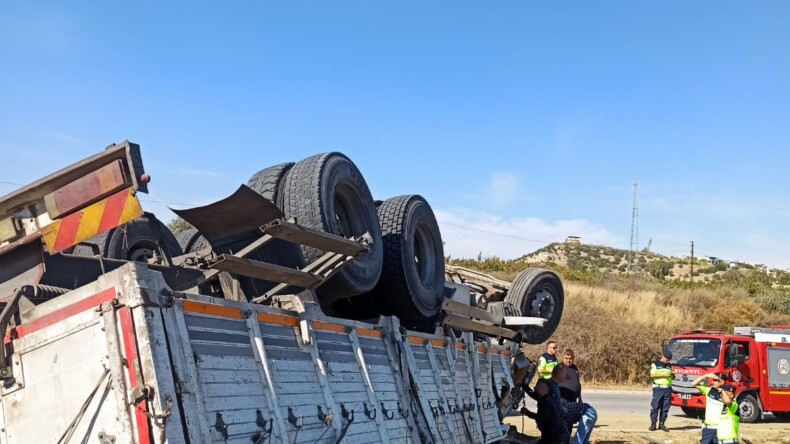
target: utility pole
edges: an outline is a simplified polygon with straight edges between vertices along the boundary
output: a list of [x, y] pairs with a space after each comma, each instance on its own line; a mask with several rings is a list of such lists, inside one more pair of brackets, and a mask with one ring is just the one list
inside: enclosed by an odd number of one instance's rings
[[635, 269], [634, 262], [635, 262], [638, 249], [638, 184], [636, 181], [632, 184], [634, 189], [633, 196], [632, 217], [631, 232], [629, 253], [628, 257], [627, 274], [630, 274]]
[[694, 260], [694, 243], [695, 242], [691, 241], [691, 254], [690, 273], [690, 282], [692, 282], [693, 284]]

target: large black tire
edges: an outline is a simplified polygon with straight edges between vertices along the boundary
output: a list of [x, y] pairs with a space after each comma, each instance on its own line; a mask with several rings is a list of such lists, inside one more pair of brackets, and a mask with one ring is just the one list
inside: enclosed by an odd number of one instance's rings
[[79, 256], [95, 256], [97, 252], [93, 250], [95, 245], [98, 249], [98, 254], [103, 257], [106, 257], [106, 247], [108, 232], [104, 232], [85, 241], [81, 244], [75, 245], [71, 250], [71, 254]]
[[294, 166], [293, 161], [272, 166], [261, 170], [254, 174], [248, 181], [247, 186], [260, 194], [265, 198], [269, 200], [279, 207], [282, 207], [282, 183], [286, 173]]
[[[154, 251], [159, 246], [172, 258], [183, 254], [177, 240], [165, 224], [158, 220], [152, 221], [142, 216], [116, 228], [108, 235], [107, 250], [107, 258], [137, 261], [146, 261], [152, 256]], [[158, 244], [157, 228], [162, 241]]]
[[758, 421], [762, 418], [762, 409], [758, 400], [751, 394], [745, 394], [739, 397], [738, 401], [740, 416], [740, 421], [743, 423], [754, 423]]
[[[145, 217], [140, 217], [100, 235], [90, 239], [86, 243], [97, 245], [102, 256], [111, 259], [139, 261], [146, 262], [152, 255], [159, 245], [171, 258], [179, 256], [183, 253], [178, 241], [165, 224], [158, 220], [152, 221]], [[73, 248], [72, 254], [83, 256], [92, 256], [95, 254], [90, 247], [83, 245], [78, 245]], [[162, 242], [158, 244], [157, 227], [160, 233]]]
[[[309, 157], [295, 164], [285, 176], [282, 187], [282, 210], [287, 218], [294, 217], [300, 225], [345, 237], [359, 236], [368, 231], [372, 237], [371, 251], [345, 265], [329, 280], [317, 289], [318, 296], [326, 303], [371, 291], [378, 281], [381, 273], [383, 251], [381, 234], [374, 204], [368, 187], [362, 175], [352, 161], [344, 155], [336, 152], [330, 152]], [[309, 263], [319, 258], [325, 252], [311, 247], [302, 247], [305, 258]]]
[[380, 314], [397, 316], [402, 319], [420, 320], [433, 317], [441, 307], [444, 296], [444, 261], [443, 246], [439, 227], [431, 207], [423, 197], [418, 195], [405, 195], [391, 198], [381, 203], [377, 209], [382, 235], [384, 254], [381, 276], [375, 288], [369, 293], [380, 309]]
[[199, 233], [196, 228], [191, 228], [182, 232], [177, 235], [177, 240], [184, 253], [189, 253], [206, 249], [211, 248], [211, 246], [203, 235]]
[[549, 339], [556, 329], [560, 321], [564, 304], [564, 293], [561, 280], [554, 272], [537, 268], [530, 268], [523, 271], [514, 279], [504, 301], [520, 309], [522, 316], [547, 318], [547, 320], [543, 327], [528, 326], [521, 329], [523, 340], [530, 344], [540, 344]]
[[685, 415], [691, 418], [696, 419], [702, 419], [704, 416], [705, 409], [701, 409], [688, 407], [681, 407], [681, 409]]

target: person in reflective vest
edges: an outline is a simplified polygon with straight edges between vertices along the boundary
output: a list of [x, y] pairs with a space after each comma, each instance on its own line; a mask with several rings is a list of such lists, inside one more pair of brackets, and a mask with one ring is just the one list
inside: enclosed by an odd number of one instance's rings
[[[721, 389], [724, 383], [724, 379], [715, 373], [709, 373], [696, 378], [692, 383], [692, 387], [697, 387], [701, 393], [706, 396], [705, 413], [702, 426], [701, 440], [699, 444], [717, 444], [717, 427], [725, 407], [720, 395]], [[706, 379], [710, 381], [710, 386], [699, 385]]]
[[549, 341], [547, 345], [547, 352], [540, 356], [538, 363], [538, 371], [540, 378], [546, 379], [550, 379], [554, 368], [558, 365], [558, 360], [556, 355], [558, 347], [556, 341]]
[[735, 400], [735, 390], [732, 385], [724, 384], [719, 389], [720, 398], [724, 405], [724, 409], [718, 423], [717, 432], [718, 444], [737, 444], [738, 442], [740, 417], [738, 404]]
[[655, 361], [651, 364], [650, 375], [652, 382], [652, 397], [650, 417], [651, 423], [649, 430], [653, 431], [657, 430], [656, 423], [659, 423], [658, 429], [667, 432], [669, 431], [665, 425], [671, 400], [671, 388], [673, 372], [669, 362], [672, 357], [671, 351], [664, 349], [659, 360]]

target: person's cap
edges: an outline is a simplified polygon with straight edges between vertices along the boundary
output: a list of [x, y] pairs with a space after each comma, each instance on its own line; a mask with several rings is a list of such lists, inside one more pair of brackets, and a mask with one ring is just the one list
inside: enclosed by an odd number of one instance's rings
[[662, 352], [662, 356], [666, 358], [667, 359], [672, 359], [673, 354], [672, 354], [671, 350], [667, 349], [664, 349]]
[[723, 381], [729, 380], [728, 379], [729, 377], [727, 373], [717, 373], [717, 376]]
[[733, 386], [729, 384], [725, 384], [721, 386], [721, 389], [729, 392], [733, 392], [733, 394], [735, 390], [734, 386]]

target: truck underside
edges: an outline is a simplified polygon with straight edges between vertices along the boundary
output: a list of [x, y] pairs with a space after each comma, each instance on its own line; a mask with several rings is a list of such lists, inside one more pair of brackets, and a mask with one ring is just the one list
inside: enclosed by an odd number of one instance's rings
[[[135, 194], [146, 191], [148, 180], [136, 145], [124, 142], [0, 199], [0, 327], [6, 339], [0, 358], [3, 442], [191, 442], [354, 442], [409, 443], [529, 441], [500, 422], [523, 397], [520, 384], [531, 379], [535, 365], [519, 351], [520, 342], [541, 343], [556, 329], [563, 307], [562, 282], [550, 271], [528, 268], [511, 284], [472, 271], [444, 266], [439, 231], [427, 201], [413, 194], [373, 204], [363, 180], [347, 157], [334, 152], [262, 170], [230, 197], [203, 207], [177, 211], [195, 227], [176, 238], [153, 214], [143, 213]], [[313, 189], [303, 186], [309, 179], [330, 185]], [[305, 204], [321, 214], [300, 211]]]

